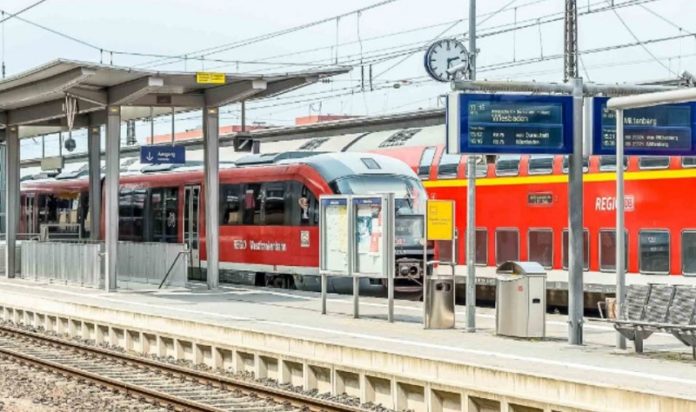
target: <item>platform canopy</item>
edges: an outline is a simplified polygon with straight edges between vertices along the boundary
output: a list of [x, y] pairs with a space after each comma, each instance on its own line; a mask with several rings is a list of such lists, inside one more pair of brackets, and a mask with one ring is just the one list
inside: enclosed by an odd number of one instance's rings
[[332, 76], [348, 72], [348, 68], [334, 68], [278, 74], [247, 74], [192, 72], [169, 72], [148, 70], [59, 59], [0, 81], [0, 129], [9, 126], [31, 126], [20, 128], [20, 138], [58, 131], [66, 127], [66, 95], [77, 99], [77, 112], [74, 118], [73, 128], [88, 127], [92, 115], [92, 123], [104, 123], [107, 106], [121, 106], [121, 119], [125, 121], [150, 117], [152, 106], [154, 115], [171, 113], [172, 107], [178, 112], [208, 107], [218, 107], [246, 100], [266, 98], [293, 90]]

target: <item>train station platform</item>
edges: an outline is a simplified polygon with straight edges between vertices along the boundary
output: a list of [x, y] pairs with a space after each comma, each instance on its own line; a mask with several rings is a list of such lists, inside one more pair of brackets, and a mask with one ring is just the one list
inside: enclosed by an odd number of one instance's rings
[[566, 342], [567, 327], [565, 315], [548, 315], [546, 340], [522, 340], [494, 336], [494, 309], [477, 309], [477, 334], [463, 332], [464, 308], [457, 306], [458, 330], [423, 330], [421, 303], [409, 301], [396, 301], [394, 324], [386, 322], [386, 300], [361, 297], [361, 319], [352, 318], [352, 297], [331, 294], [327, 304], [329, 315], [321, 316], [319, 295], [313, 293], [229, 285], [210, 291], [202, 284], [189, 284], [187, 288], [124, 290], [108, 294], [97, 290], [62, 286], [17, 279], [0, 281], [0, 313], [3, 318], [151, 354], [181, 358], [239, 372], [253, 372], [257, 378], [269, 378], [321, 392], [344, 393], [397, 410], [432, 411], [696, 411], [696, 365], [687, 349], [670, 335], [657, 334], [646, 341], [646, 353], [642, 355], [614, 349], [615, 334], [610, 325], [588, 321], [585, 326], [586, 346], [569, 346]]

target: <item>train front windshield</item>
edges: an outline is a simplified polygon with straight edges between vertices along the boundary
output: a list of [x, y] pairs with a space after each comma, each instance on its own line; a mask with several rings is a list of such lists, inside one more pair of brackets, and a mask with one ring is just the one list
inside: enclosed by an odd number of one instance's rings
[[424, 233], [423, 223], [426, 201], [426, 194], [420, 182], [415, 179], [402, 176], [368, 175], [359, 175], [338, 179], [332, 185], [335, 192], [339, 194], [352, 194], [363, 195], [387, 193], [394, 193], [396, 212], [395, 242], [397, 247], [402, 248], [423, 247], [422, 241]]

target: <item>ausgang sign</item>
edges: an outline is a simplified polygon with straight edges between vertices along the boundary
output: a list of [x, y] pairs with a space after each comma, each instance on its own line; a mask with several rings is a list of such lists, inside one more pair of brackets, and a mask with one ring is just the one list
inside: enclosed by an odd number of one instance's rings
[[548, 96], [509, 94], [479, 94], [453, 93], [449, 95], [447, 110], [447, 136], [448, 152], [453, 153], [516, 154], [572, 154], [573, 115], [573, 100], [571, 96]]
[[145, 164], [182, 164], [186, 163], [185, 156], [185, 146], [160, 145], [156, 146], [141, 146], [140, 151], [140, 163]]
[[[696, 105], [692, 103], [681, 103], [624, 110], [624, 149], [625, 155], [689, 155], [696, 154]], [[592, 154], [603, 155], [614, 155], [616, 150], [616, 111], [606, 109], [608, 98], [594, 97], [591, 112], [585, 115], [592, 115]]]

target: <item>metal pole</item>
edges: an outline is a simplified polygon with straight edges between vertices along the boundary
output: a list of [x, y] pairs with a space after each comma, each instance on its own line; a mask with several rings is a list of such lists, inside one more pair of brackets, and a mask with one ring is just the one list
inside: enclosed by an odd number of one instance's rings
[[90, 239], [95, 241], [100, 239], [101, 217], [101, 167], [100, 160], [101, 140], [100, 125], [93, 123], [89, 126], [88, 147], [89, 188], [89, 208], [91, 220], [89, 229], [90, 231]]
[[106, 141], [105, 153], [106, 165], [104, 189], [105, 193], [105, 238], [106, 265], [105, 291], [110, 292], [116, 291], [117, 287], [119, 220], [119, 185], [121, 132], [120, 128], [121, 116], [121, 108], [117, 106], [107, 106]]
[[395, 251], [394, 247], [395, 241], [395, 209], [394, 194], [390, 193], [386, 195], [386, 210], [382, 209], [384, 218], [383, 225], [383, 233], [384, 241], [383, 256], [386, 262], [387, 277], [388, 283], [388, 322], [394, 322], [394, 286], [395, 258]]
[[[469, 155], [467, 161], [468, 180], [467, 189], [467, 220], [466, 237], [467, 259], [466, 303], [467, 311], [467, 332], [475, 332], [476, 328], [476, 272], [475, 268], [476, 234], [476, 219], [475, 215], [476, 211], [475, 199], [476, 195], [476, 160], [475, 156]], [[469, 0], [469, 41], [470, 63], [470, 80], [476, 80], [476, 0]]]
[[358, 317], [359, 319], [359, 293], [360, 277], [354, 275], [353, 280], [353, 317], [357, 319]]
[[245, 102], [243, 99], [241, 102], [241, 132], [246, 132], [246, 107]]
[[5, 259], [6, 276], [9, 278], [14, 278], [17, 270], [16, 263], [16, 242], [19, 229], [20, 203], [20, 160], [19, 137], [19, 128], [17, 125], [6, 128], [6, 189], [6, 236]]
[[564, 59], [564, 81], [566, 82], [576, 77], [577, 77], [577, 63], [578, 59], [577, 40], [577, 0], [565, 0], [565, 19], [564, 42], [565, 46]]
[[174, 145], [175, 139], [175, 109], [176, 108], [172, 107], [171, 112], [171, 144]]
[[209, 289], [213, 289], [218, 288], [219, 284], [219, 166], [219, 111], [217, 107], [205, 107], [203, 111], [205, 172], [206, 198], [205, 206], [207, 266], [207, 284]]
[[153, 107], [150, 107], [150, 145], [154, 144], [154, 112]]
[[322, 273], [320, 278], [321, 282], [321, 312], [324, 316], [327, 312], [326, 304], [327, 298], [327, 275], [323, 273]]
[[584, 264], [583, 247], [584, 238], [583, 227], [583, 109], [584, 105], [583, 96], [583, 82], [581, 78], [576, 78], [572, 80], [573, 88], [573, 120], [574, 124], [573, 139], [573, 152], [569, 157], [569, 184], [568, 188], [569, 208], [568, 212], [569, 220], [569, 243], [568, 322], [569, 326], [568, 335], [568, 343], [574, 345], [583, 345], [584, 284], [583, 277]]
[[469, 42], [470, 64], [470, 80], [476, 80], [476, 57], [477, 53], [476, 44], [476, 0], [469, 0]]
[[[624, 113], [623, 109], [617, 109], [616, 112], [616, 233], [615, 237], [616, 247], [616, 303], [617, 317], [622, 311], [625, 298], [625, 265], [624, 258], [625, 254], [624, 223], [624, 170], [623, 166], [624, 148]], [[624, 336], [617, 332], [616, 347], [619, 349], [626, 349], [626, 340]]]

